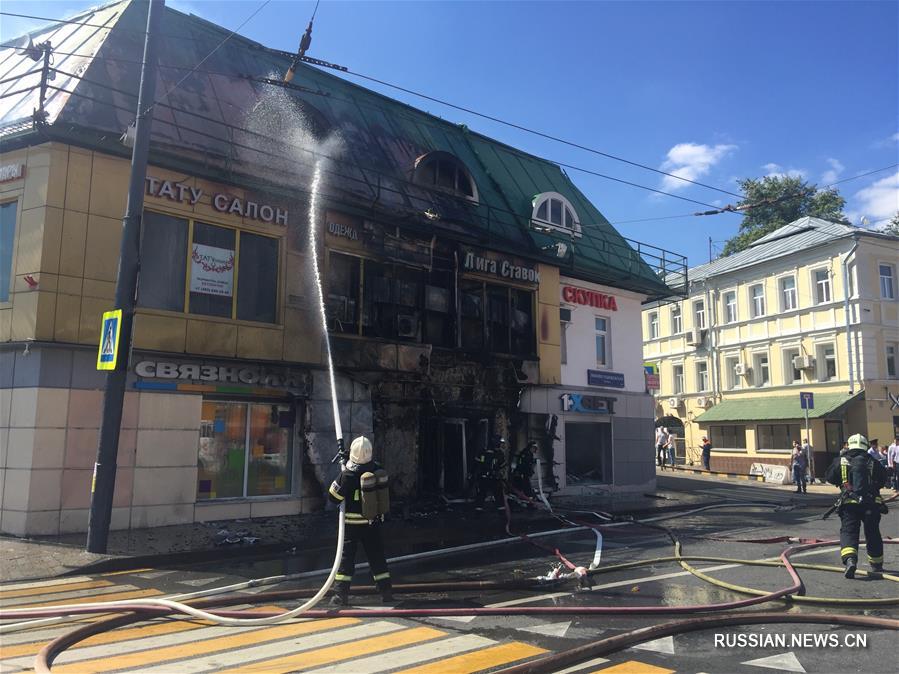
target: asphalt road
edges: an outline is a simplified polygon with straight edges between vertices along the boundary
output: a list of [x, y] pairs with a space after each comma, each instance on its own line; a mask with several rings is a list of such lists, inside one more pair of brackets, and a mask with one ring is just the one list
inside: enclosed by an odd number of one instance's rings
[[[61, 655], [54, 672], [307, 672], [486, 672], [677, 618], [673, 616], [589, 616], [576, 612], [563, 616], [526, 616], [340, 619], [252, 629], [212, 627], [195, 621], [158, 620], [103, 635]], [[759, 674], [765, 670], [797, 672], [896, 672], [896, 632], [783, 624], [717, 628], [669, 637], [606, 656], [562, 671], [609, 674], [673, 672]], [[666, 475], [659, 480], [659, 492], [675, 499], [687, 490], [737, 502], [769, 502], [781, 508], [740, 506], [697, 513], [677, 513], [661, 522], [682, 541], [684, 554], [747, 559], [777, 558], [787, 544], [734, 542], [775, 537], [832, 538], [837, 534], [839, 519], [820, 520], [831, 495], [801, 496], [762, 485]], [[732, 591], [711, 585], [667, 561], [596, 575], [591, 590], [579, 590], [573, 583], [540, 591], [460, 591], [400, 596], [396, 607], [501, 606], [613, 606], [707, 604], [745, 598]], [[91, 599], [159, 596], [195, 591], [277, 573], [302, 571], [303, 560], [289, 558], [220, 565], [213, 564], [92, 576], [54, 585], [39, 583], [0, 588], [0, 605], [44, 604]], [[391, 569], [395, 582], [531, 578], [549, 573], [558, 562], [552, 554], [525, 541], [430, 560], [396, 564]], [[672, 555], [673, 547], [665, 532], [632, 525], [605, 529], [600, 567]], [[799, 569], [807, 595], [860, 599], [899, 597], [899, 585], [884, 579], [845, 580], [840, 573]], [[2, 672], [29, 670], [35, 652], [52, 637], [73, 628], [68, 625], [6, 635], [0, 639]], [[696, 566], [727, 582], [771, 592], [791, 582], [784, 569], [696, 561]], [[588, 566], [596, 552], [596, 537], [588, 530], [544, 538], [575, 564]], [[771, 602], [760, 608], [777, 612], [852, 613], [899, 619], [899, 607], [825, 606]], [[794, 562], [839, 565], [836, 546], [800, 552]], [[899, 574], [899, 546], [886, 546], [886, 569]], [[895, 506], [882, 525], [884, 536], [899, 536]], [[485, 515], [481, 525], [502, 527], [501, 513]], [[255, 605], [260, 599], [254, 590], [247, 593], [246, 605]], [[374, 605], [372, 597], [353, 597], [356, 605]], [[296, 581], [264, 589], [298, 588]], [[357, 572], [358, 582], [367, 582], [366, 573]], [[314, 588], [320, 578], [305, 583]]]

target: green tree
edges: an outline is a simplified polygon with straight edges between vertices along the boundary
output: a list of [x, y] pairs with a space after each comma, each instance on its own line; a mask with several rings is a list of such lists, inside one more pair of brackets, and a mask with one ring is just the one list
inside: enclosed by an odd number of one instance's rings
[[819, 190], [816, 185], [810, 185], [799, 177], [783, 176], [767, 176], [760, 179], [747, 178], [738, 182], [744, 197], [738, 202], [737, 207], [754, 206], [744, 212], [744, 218], [740, 225], [738, 234], [727, 241], [722, 254], [727, 255], [746, 249], [752, 243], [763, 236], [801, 217], [809, 216], [849, 224], [842, 210], [846, 200], [834, 189]]
[[885, 233], [890, 234], [895, 236], [899, 236], [899, 211], [891, 218], [891, 220], [883, 227], [882, 231]]

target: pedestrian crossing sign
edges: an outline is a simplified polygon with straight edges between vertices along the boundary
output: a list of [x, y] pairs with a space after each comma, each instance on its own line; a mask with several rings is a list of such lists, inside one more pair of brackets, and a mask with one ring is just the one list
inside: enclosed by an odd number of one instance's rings
[[119, 309], [103, 313], [97, 364], [97, 370], [114, 370], [116, 367], [120, 337], [122, 313], [123, 312]]

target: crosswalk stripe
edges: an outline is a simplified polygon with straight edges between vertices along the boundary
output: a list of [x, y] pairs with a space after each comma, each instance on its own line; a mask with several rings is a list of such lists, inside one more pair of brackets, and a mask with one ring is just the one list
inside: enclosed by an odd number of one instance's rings
[[304, 652], [280, 658], [265, 660], [221, 671], [216, 674], [282, 674], [389, 650], [443, 636], [447, 633], [428, 627], [418, 627], [400, 631], [383, 636], [367, 638], [345, 645], [339, 645]]
[[[83, 593], [76, 593], [80, 596], [73, 598], [59, 596], [52, 601], [37, 603], [16, 604], [6, 606], [2, 608], [26, 608], [30, 609], [62, 605], [125, 600], [164, 595], [162, 591], [151, 589], [134, 589], [127, 591], [107, 593], [102, 592], [84, 591], [90, 592], [89, 596], [83, 596]], [[118, 586], [110, 589], [121, 590], [124, 586]]]
[[36, 595], [47, 595], [57, 593], [70, 592], [78, 590], [92, 589], [111, 586], [114, 584], [110, 581], [104, 580], [98, 580], [62, 585], [32, 587], [9, 591], [0, 588], [0, 601], [20, 597], [24, 597]]
[[87, 576], [77, 577], [65, 578], [8, 584], [0, 585], [0, 596], [7, 591], [12, 591], [22, 589], [40, 587], [48, 587], [61, 585], [65, 585], [93, 580]]
[[513, 642], [495, 646], [485, 649], [408, 669], [402, 670], [395, 674], [469, 674], [501, 665], [546, 653], [547, 650], [519, 642]]
[[5, 647], [12, 645], [51, 640], [65, 632], [70, 631], [86, 623], [95, 621], [110, 616], [108, 614], [101, 616], [93, 616], [89, 618], [72, 617], [68, 620], [59, 622], [40, 629], [31, 629], [1, 634], [0, 638], [1, 654], [6, 654]]
[[[391, 652], [387, 657], [381, 654], [353, 660], [351, 666], [353, 674], [375, 674], [399, 667], [409, 666], [419, 663], [492, 645], [496, 642], [488, 638], [470, 634], [403, 649]], [[343, 663], [313, 670], [306, 674], [347, 674], [347, 664]]]
[[[299, 635], [360, 623], [356, 618], [335, 618], [286, 624], [274, 627], [237, 628], [228, 626], [206, 628], [203, 632], [155, 637], [134, 643], [135, 648], [147, 649], [160, 646], [154, 650], [144, 650], [118, 655], [126, 650], [121, 644], [102, 646], [75, 652], [78, 661], [53, 667], [54, 674], [89, 671], [95, 674], [133, 668], [143, 669], [150, 665], [258, 644], [263, 642], [295, 637]], [[180, 638], [186, 643], [172, 644]]]
[[403, 629], [402, 625], [386, 621], [377, 621], [304, 636], [300, 639], [286, 639], [278, 642], [266, 644], [179, 661], [175, 663], [167, 663], [150, 668], [144, 667], [140, 668], [140, 674], [171, 674], [173, 668], [177, 668], [178, 674], [199, 674], [205, 672], [219, 672], [224, 668], [240, 666], [245, 663], [297, 653], [397, 631]]
[[[148, 638], [159, 635], [169, 635], [179, 632], [198, 629], [212, 624], [207, 622], [189, 622], [185, 620], [167, 620], [163, 622], [137, 627], [100, 633], [74, 646], [72, 650], [109, 643], [114, 643], [134, 639]], [[0, 657], [7, 659], [27, 655], [34, 655], [49, 641], [56, 637], [31, 643], [27, 643], [11, 646], [4, 645], [0, 651]], [[72, 630], [71, 625], [65, 629], [56, 631], [58, 635]]]
[[603, 669], [597, 670], [590, 674], [674, 674], [675, 670], [671, 670], [634, 660], [632, 660]]
[[153, 570], [151, 567], [145, 567], [147, 568], [129, 569], [112, 572], [103, 573], [102, 576], [116, 576], [121, 575], [134, 574]]
[[608, 658], [599, 657], [594, 659], [574, 665], [565, 669], [556, 672], [553, 674], [572, 674], [576, 672], [583, 672], [588, 668], [608, 662]]
[[0, 608], [24, 608], [34, 604], [61, 604], [72, 603], [70, 599], [98, 597], [98, 601], [104, 601], [107, 594], [125, 591], [137, 591], [139, 587], [132, 585], [116, 585], [110, 584], [103, 587], [62, 592], [49, 595], [37, 595], [15, 598], [7, 600], [0, 600]]
[[[210, 622], [197, 620], [158, 618], [149, 620], [141, 626], [102, 632], [72, 646], [66, 652], [113, 643], [151, 637], [163, 634], [174, 634], [178, 632], [192, 630], [214, 625]], [[69, 622], [47, 629], [0, 636], [0, 656], [7, 659], [17, 657], [36, 654], [45, 644], [59, 636], [74, 630], [74, 625], [80, 626], [84, 624], [112, 617], [112, 613], [75, 622]], [[266, 611], [281, 609], [277, 606], [253, 607], [246, 604], [228, 607], [233, 610]], [[121, 648], [132, 649], [141, 644], [125, 644]], [[17, 637], [16, 642], [12, 641], [12, 637]], [[160, 629], [169, 626], [168, 630]], [[170, 639], [165, 645], [171, 643]]]

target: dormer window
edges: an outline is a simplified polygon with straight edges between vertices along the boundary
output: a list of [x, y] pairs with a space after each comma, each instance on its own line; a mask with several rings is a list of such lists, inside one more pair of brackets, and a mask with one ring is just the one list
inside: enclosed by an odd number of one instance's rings
[[446, 152], [432, 152], [418, 158], [415, 165], [414, 176], [414, 182], [428, 187], [440, 189], [474, 201], [478, 199], [476, 185], [465, 165], [456, 157]]
[[532, 218], [535, 223], [541, 226], [548, 226], [579, 236], [581, 232], [580, 223], [573, 205], [561, 194], [554, 192], [545, 192], [534, 197]]

